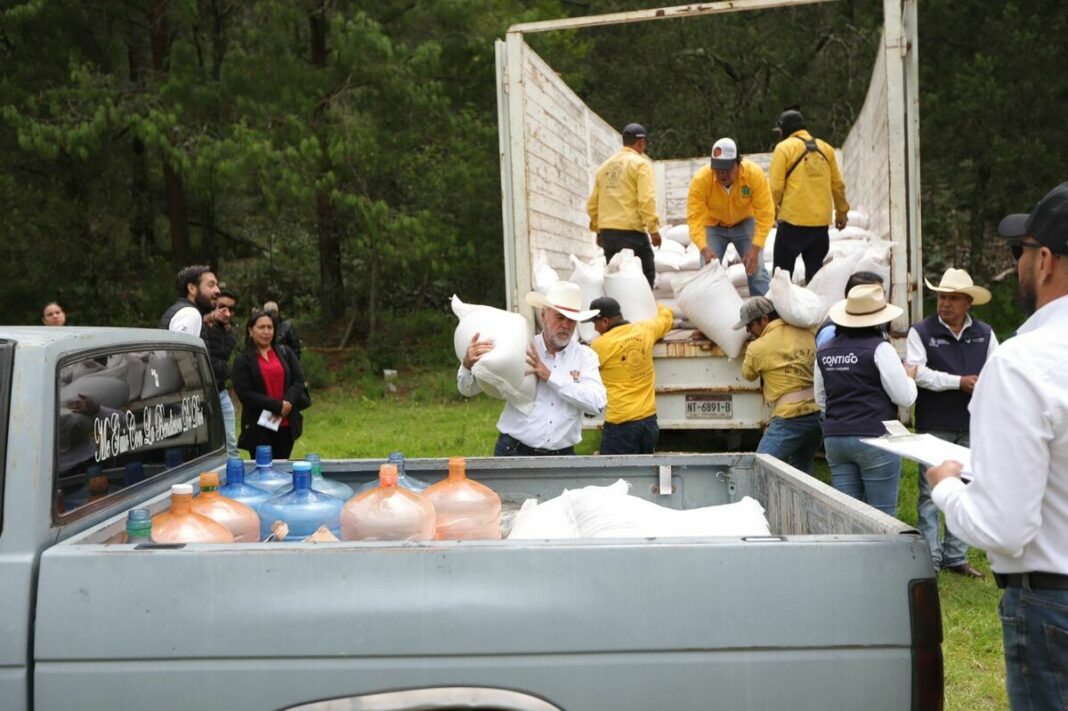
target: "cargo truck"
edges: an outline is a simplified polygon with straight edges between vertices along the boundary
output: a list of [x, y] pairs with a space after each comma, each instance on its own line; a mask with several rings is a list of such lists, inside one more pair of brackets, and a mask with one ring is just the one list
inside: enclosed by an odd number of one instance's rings
[[[678, 510], [734, 502], [750, 495], [764, 506], [772, 535], [752, 537], [318, 543], [122, 544], [125, 513], [135, 506], [163, 512], [171, 484], [193, 482], [202, 471], [225, 470], [225, 442], [217, 392], [206, 352], [199, 339], [160, 330], [52, 328], [0, 328], [0, 709], [43, 711], [152, 708], [158, 711], [303, 709], [509, 709], [516, 711], [852, 710], [935, 711], [942, 703], [941, 621], [935, 575], [925, 542], [915, 530], [765, 455], [742, 454], [470, 459], [469, 474], [498, 491], [508, 511], [530, 497], [543, 502], [567, 489], [627, 480], [634, 495]], [[356, 487], [376, 476], [378, 460], [323, 461], [324, 474]], [[408, 460], [408, 472], [431, 482], [445, 476], [446, 459]]]
[[[498, 118], [507, 307], [534, 318], [522, 297], [533, 288], [532, 263], [539, 252], [564, 279], [571, 274], [570, 254], [589, 261], [597, 249], [585, 208], [598, 166], [622, 146], [619, 130], [601, 119], [525, 41], [527, 34], [803, 5], [822, 0], [735, 0], [521, 24], [510, 27], [505, 39], [496, 43]], [[903, 355], [908, 324], [922, 319], [920, 276], [919, 141], [916, 0], [883, 0], [884, 24], [864, 105], [838, 154], [850, 203], [867, 211], [872, 234], [892, 242], [890, 300], [905, 311], [893, 325], [894, 341]], [[657, 416], [661, 430], [760, 430], [770, 415], [758, 382], [747, 382], [741, 375], [741, 358], [731, 360], [713, 343], [690, 331], [670, 333], [654, 350], [657, 391]], [[693, 174], [708, 162], [708, 155], [687, 159], [654, 161], [661, 225], [686, 223], [686, 196]], [[771, 154], [747, 155], [767, 170]], [[752, 116], [748, 119], [772, 125], [776, 116]], [[636, 103], [631, 120], [642, 121], [642, 106]], [[797, 41], [808, 41], [801, 32]]]

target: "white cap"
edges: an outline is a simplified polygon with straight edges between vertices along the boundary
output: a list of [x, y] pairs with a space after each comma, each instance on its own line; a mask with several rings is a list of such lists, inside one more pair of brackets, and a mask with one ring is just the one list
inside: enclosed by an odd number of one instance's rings
[[712, 149], [711, 156], [711, 165], [714, 170], [729, 170], [738, 162], [738, 152], [736, 144], [732, 138], [721, 138], [715, 142]]
[[193, 488], [191, 484], [176, 484], [171, 486], [171, 495], [192, 495], [193, 491]]

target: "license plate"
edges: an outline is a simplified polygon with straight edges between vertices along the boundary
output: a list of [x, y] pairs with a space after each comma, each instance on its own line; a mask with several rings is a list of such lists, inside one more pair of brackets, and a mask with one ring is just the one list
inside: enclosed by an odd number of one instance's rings
[[708, 418], [713, 419], [729, 419], [733, 417], [732, 395], [686, 395], [686, 419], [692, 419]]

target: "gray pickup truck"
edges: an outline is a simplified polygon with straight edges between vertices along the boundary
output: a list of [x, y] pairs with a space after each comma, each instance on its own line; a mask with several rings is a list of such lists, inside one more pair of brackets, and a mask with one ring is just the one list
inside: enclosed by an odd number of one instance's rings
[[[165, 545], [116, 543], [129, 508], [166, 509], [169, 486], [224, 467], [225, 444], [211, 371], [201, 342], [181, 335], [149, 330], [8, 328], [0, 331], [0, 706], [4, 711], [78, 709], [327, 709], [701, 710], [940, 710], [942, 701], [941, 619], [935, 579], [926, 546], [916, 531], [766, 456], [747, 454], [471, 459], [468, 469], [513, 508], [527, 498], [548, 499], [568, 489], [626, 479], [636, 495], [680, 510], [754, 497], [764, 506], [774, 535], [752, 538], [447, 541]], [[376, 475], [375, 461], [326, 461], [324, 473], [356, 486]], [[409, 460], [409, 472], [430, 481], [445, 475], [445, 459]]]

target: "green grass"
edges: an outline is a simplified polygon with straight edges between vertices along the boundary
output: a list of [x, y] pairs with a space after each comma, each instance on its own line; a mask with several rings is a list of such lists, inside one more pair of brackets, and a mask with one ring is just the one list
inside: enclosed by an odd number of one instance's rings
[[[465, 399], [455, 391], [455, 371], [440, 370], [436, 372], [402, 372], [391, 393], [383, 381], [368, 374], [348, 380], [348, 384], [325, 390], [313, 390], [314, 407], [306, 412], [304, 436], [297, 442], [292, 457], [301, 458], [309, 452], [318, 452], [325, 458], [385, 458], [391, 450], [401, 450], [410, 457], [491, 456], [497, 433], [495, 425], [503, 404], [486, 397]], [[1007, 708], [1000, 624], [996, 610], [1000, 594], [994, 583], [983, 553], [972, 549], [969, 561], [988, 575], [981, 581], [941, 572], [938, 580], [943, 617], [946, 711], [966, 711]], [[917, 471], [915, 463], [905, 462], [897, 511], [900, 519], [914, 526], [916, 519]], [[599, 443], [599, 433], [586, 432], [577, 450], [581, 454], [593, 454]], [[818, 462], [816, 476], [829, 484], [830, 478], [825, 463]], [[693, 438], [687, 439], [687, 450], [692, 450]]]

